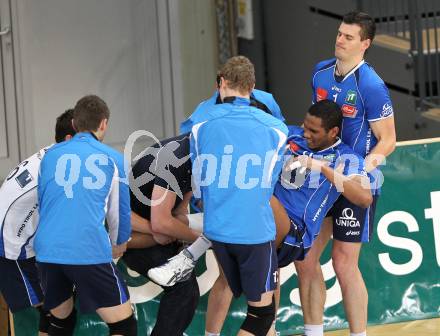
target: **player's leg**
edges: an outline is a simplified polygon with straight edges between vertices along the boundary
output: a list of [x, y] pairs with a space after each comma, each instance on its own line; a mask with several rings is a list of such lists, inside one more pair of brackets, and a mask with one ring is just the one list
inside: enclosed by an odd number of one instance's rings
[[368, 293], [362, 275], [358, 267], [358, 260], [361, 247], [361, 243], [353, 243], [334, 240], [332, 254], [333, 266], [342, 291], [343, 302], [346, 315], [352, 333], [360, 333], [366, 331], [367, 317]]
[[260, 300], [256, 302], [254, 301], [248, 301], [248, 309], [247, 316], [241, 327], [241, 328], [237, 335], [240, 336], [266, 336], [270, 329], [272, 325], [275, 318], [275, 312], [274, 291], [268, 291], [270, 292], [263, 293]]
[[1, 257], [0, 258], [0, 274], [3, 274], [0, 278], [0, 292], [2, 293], [9, 308], [13, 313], [32, 306], [36, 308], [40, 313], [39, 334], [40, 336], [47, 335], [49, 324], [50, 313], [42, 308], [43, 296], [38, 273], [35, 263], [35, 258], [32, 258], [24, 260], [11, 260]]
[[73, 335], [77, 319], [77, 314], [76, 310], [74, 306], [74, 302], [73, 295], [54, 308], [50, 310], [51, 314], [48, 332], [49, 335], [61, 335], [66, 336]]
[[[280, 297], [281, 293], [280, 282], [278, 278], [277, 285], [277, 286], [274, 292], [274, 299], [275, 311], [275, 315], [274, 320], [270, 329], [267, 334], [267, 336], [276, 336], [277, 334], [276, 330], [276, 326], [277, 312], [279, 307], [280, 301]], [[280, 269], [278, 269], [278, 274], [280, 274]]]
[[110, 335], [115, 336], [137, 336], [137, 323], [135, 318], [133, 312], [130, 301], [126, 301], [126, 302], [116, 306], [99, 308], [96, 311], [97, 313], [108, 326]]
[[213, 336], [220, 335], [222, 328], [228, 312], [233, 295], [223, 271], [219, 264], [219, 268], [220, 274], [210, 291], [208, 302], [206, 317], [205, 335]]
[[[289, 233], [292, 228], [291, 221], [284, 207], [276, 197], [273, 195], [270, 201], [271, 206], [274, 216], [276, 227], [276, 234], [275, 245], [278, 250], [281, 246], [285, 238]], [[280, 299], [280, 281], [277, 282], [277, 287], [274, 293], [275, 307], [275, 312], [279, 311], [278, 310]], [[276, 322], [276, 312], [275, 314], [275, 318], [270, 330], [267, 334], [267, 336], [272, 336], [276, 335], [276, 330], [275, 326]], [[289, 250], [289, 254], [292, 255], [294, 254], [292, 250]], [[280, 270], [278, 270], [278, 274], [280, 274]]]
[[[149, 270], [148, 275], [153, 281], [162, 286], [171, 286], [187, 279], [186, 275], [190, 273], [195, 266], [197, 261], [212, 245], [210, 241], [202, 233], [199, 238], [177, 255], [171, 258], [164, 264]], [[290, 229], [290, 222], [281, 203], [274, 197], [272, 197], [270, 202], [274, 215], [277, 228], [276, 229], [276, 247], [279, 247], [282, 241]], [[190, 227], [195, 230], [203, 231], [203, 214], [201, 213], [195, 214], [187, 215]], [[283, 220], [287, 217], [287, 221]]]
[[368, 209], [361, 208], [353, 204], [344, 198], [339, 199], [334, 210], [334, 219], [333, 232], [334, 240], [332, 254], [333, 266], [342, 291], [343, 302], [351, 333], [361, 333], [366, 332], [368, 300], [368, 293], [361, 273], [358, 266], [359, 256], [362, 244], [370, 240], [373, 229], [373, 223], [374, 213], [377, 197], [374, 197], [372, 205]]
[[[184, 249], [178, 254], [174, 256], [170, 256], [169, 259], [162, 264], [152, 268], [148, 272], [149, 279], [162, 286], [172, 286], [177, 283], [187, 280], [194, 268], [198, 260], [211, 246], [211, 242], [202, 233], [193, 243]], [[190, 228], [197, 231], [203, 231], [203, 213], [199, 213], [187, 215]]]
[[75, 285], [81, 311], [85, 313], [97, 312], [100, 317], [108, 324], [110, 335], [133, 336], [137, 336], [137, 325], [129, 299], [129, 293], [126, 285], [121, 275], [116, 267], [113, 263], [103, 263], [105, 264], [85, 265], [64, 265], [64, 271], [66, 275]]
[[[199, 298], [199, 291], [197, 281], [193, 271], [188, 280], [168, 287], [164, 287], [164, 292], [161, 299], [155, 325], [151, 335], [182, 335], [184, 331], [192, 321], [197, 305]], [[178, 242], [162, 246], [156, 246], [145, 249], [131, 249], [126, 252], [123, 259], [130, 268], [147, 278], [147, 273], [151, 268], [164, 263], [167, 259], [176, 254], [181, 246]]]
[[51, 314], [48, 330], [48, 335], [64, 335], [66, 336], [73, 335], [77, 318], [74, 306], [73, 293], [73, 284], [69, 278], [65, 276], [63, 269], [63, 265], [52, 264], [48, 263], [39, 263], [38, 266], [40, 273], [40, 281], [45, 293], [44, 309], [49, 310]]
[[276, 248], [279, 248], [286, 235], [288, 234], [291, 227], [291, 223], [286, 211], [284, 207], [276, 197], [272, 195], [270, 202], [274, 217], [276, 226], [276, 235], [275, 244]]
[[323, 221], [320, 233], [310, 249], [308, 253], [303, 261], [295, 261], [295, 265], [298, 276], [300, 297], [301, 301], [301, 306], [303, 313], [305, 328], [305, 335], [310, 336], [319, 335], [323, 335], [323, 314], [326, 295], [326, 289], [320, 263], [320, 257], [328, 242], [332, 233], [332, 219], [329, 217]]
[[248, 308], [247, 315], [242, 325], [238, 335], [242, 336], [247, 335], [266, 336], [273, 324], [276, 313], [274, 294], [278, 281], [278, 271], [277, 256], [275, 246], [275, 241], [265, 243], [245, 246], [241, 245], [232, 246], [231, 251], [236, 259], [239, 266], [241, 285], [244, 293], [248, 301]]

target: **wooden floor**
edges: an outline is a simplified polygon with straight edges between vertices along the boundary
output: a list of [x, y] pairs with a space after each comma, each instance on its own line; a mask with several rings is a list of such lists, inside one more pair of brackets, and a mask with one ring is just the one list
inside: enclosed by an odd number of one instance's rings
[[[382, 46], [391, 48], [401, 52], [406, 53], [410, 50], [409, 32], [406, 32], [405, 36], [408, 36], [408, 39], [403, 39], [403, 35], [404, 34], [400, 33], [400, 37], [391, 35], [383, 34], [378, 34], [376, 35], [373, 43]], [[430, 53], [435, 53], [437, 48], [440, 48], [440, 28], [435, 29], [431, 28], [432, 29], [424, 29], [422, 32], [422, 44], [424, 53], [428, 53], [428, 47]]]
[[[372, 326], [367, 329], [367, 335], [370, 336], [438, 336], [440, 335], [440, 318], [435, 319], [420, 320], [402, 323], [389, 324], [380, 326]], [[349, 330], [338, 330], [340, 331], [326, 332], [325, 335], [328, 336], [349, 336]]]

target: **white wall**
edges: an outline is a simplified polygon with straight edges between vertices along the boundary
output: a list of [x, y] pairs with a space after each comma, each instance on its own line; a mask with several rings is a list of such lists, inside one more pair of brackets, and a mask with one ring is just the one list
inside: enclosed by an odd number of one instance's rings
[[147, 129], [160, 138], [173, 135], [175, 127], [165, 124], [174, 118], [173, 104], [168, 104], [172, 98], [170, 71], [164, 71], [171, 67], [168, 26], [168, 7], [166, 1], [156, 0], [21, 0], [16, 2], [13, 8], [16, 22], [16, 58], [19, 66], [17, 80], [19, 88], [20, 110], [23, 122], [21, 140], [27, 154], [53, 141], [53, 128], [56, 116], [67, 108], [72, 107], [81, 96], [91, 93], [98, 94], [108, 103], [111, 112], [110, 127], [106, 142], [120, 148], [130, 133], [139, 129]]
[[65, 110], [72, 107], [81, 96], [92, 93], [99, 95], [107, 102], [111, 110], [110, 127], [105, 142], [122, 150], [128, 136], [135, 130], [144, 129], [153, 132], [156, 137], [163, 138], [175, 135], [182, 120], [191, 113], [198, 103], [212, 94], [217, 66], [217, 38], [214, 0], [19, 0], [15, 1], [1, 0], [11, 5], [11, 10], [2, 10], [2, 17], [10, 15], [12, 26], [13, 65], [7, 68], [12, 74], [12, 104], [9, 113], [18, 118], [7, 131], [18, 136], [19, 144], [14, 144], [16, 155], [8, 161], [0, 161], [0, 179], [19, 162], [43, 146], [53, 142], [55, 118]]
[[215, 0], [180, 0], [180, 11], [181, 61], [182, 67], [181, 71], [184, 85], [183, 92], [184, 92], [183, 105], [185, 115], [190, 115], [199, 102], [214, 94], [216, 74], [218, 66], [217, 31], [215, 11]]

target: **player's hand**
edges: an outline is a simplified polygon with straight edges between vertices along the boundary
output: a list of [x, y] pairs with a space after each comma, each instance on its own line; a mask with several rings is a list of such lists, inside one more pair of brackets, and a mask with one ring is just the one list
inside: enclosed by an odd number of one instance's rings
[[157, 234], [153, 234], [153, 238], [155, 242], [161, 245], [166, 245], [171, 243], [175, 241], [176, 239], [172, 237], [165, 235], [155, 233]]
[[122, 257], [125, 252], [127, 248], [127, 243], [122, 243], [124, 244], [117, 245], [113, 245], [112, 248], [112, 258], [115, 259]]
[[302, 167], [310, 169], [313, 171], [321, 171], [322, 167], [328, 165], [328, 162], [323, 160], [314, 159], [306, 155], [301, 155], [297, 157], [297, 161], [301, 164]]

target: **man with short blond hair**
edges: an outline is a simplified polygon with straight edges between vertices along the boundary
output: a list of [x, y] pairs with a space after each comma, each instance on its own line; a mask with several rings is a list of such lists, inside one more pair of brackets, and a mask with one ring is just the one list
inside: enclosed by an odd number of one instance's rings
[[[237, 335], [265, 335], [270, 328], [275, 316], [275, 308], [273, 294], [277, 281], [277, 262], [274, 242], [275, 236], [275, 226], [273, 214], [269, 203], [277, 177], [281, 169], [279, 157], [282, 153], [287, 134], [287, 127], [279, 120], [257, 108], [250, 106], [250, 95], [255, 83], [255, 74], [253, 64], [245, 56], [237, 56], [228, 60], [220, 70], [219, 90], [223, 103], [206, 110], [204, 120], [192, 126], [193, 179], [195, 196], [202, 196], [204, 211], [204, 234], [212, 243], [215, 255], [235, 296], [245, 295], [248, 302], [248, 314]], [[222, 161], [225, 155], [228, 157], [226, 167], [223, 163], [212, 166], [207, 173], [205, 158], [214, 158], [216, 163]], [[213, 183], [204, 183], [211, 178]], [[233, 211], [238, 205], [240, 211]], [[252, 164], [245, 164], [250, 160]]]

